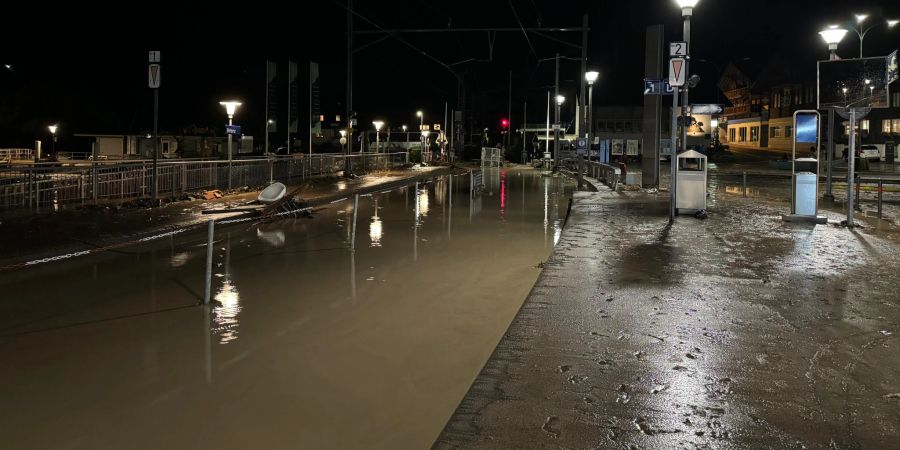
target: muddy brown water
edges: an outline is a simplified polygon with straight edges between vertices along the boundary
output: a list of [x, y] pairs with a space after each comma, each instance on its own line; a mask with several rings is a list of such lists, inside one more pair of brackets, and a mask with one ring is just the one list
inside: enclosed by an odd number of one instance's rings
[[216, 234], [213, 283], [215, 302], [211, 308], [201, 307], [206, 246], [203, 233], [179, 235], [141, 246], [0, 275], [0, 398], [0, 421], [5, 448], [428, 448], [438, 435], [526, 297], [560, 233], [573, 184], [565, 179], [543, 177], [536, 171], [496, 169], [485, 171], [485, 193], [472, 199], [467, 176], [443, 177], [431, 182], [360, 197], [355, 253], [347, 249], [351, 231], [352, 199], [323, 207], [310, 219], [293, 219], [257, 226], [245, 224], [219, 227]]

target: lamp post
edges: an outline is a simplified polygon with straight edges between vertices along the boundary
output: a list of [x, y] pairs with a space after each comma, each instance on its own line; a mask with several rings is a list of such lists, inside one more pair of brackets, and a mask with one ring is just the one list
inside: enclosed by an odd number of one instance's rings
[[554, 134], [554, 169], [557, 169], [559, 164], [558, 153], [559, 149], [560, 131], [560, 122], [561, 106], [565, 101], [565, 96], [561, 95], [557, 95], [555, 99], [556, 101], [555, 117]]
[[422, 134], [420, 140], [421, 138], [422, 144], [422, 148], [421, 152], [424, 157], [424, 151], [426, 135], [424, 132], [424, 114], [422, 110], [417, 110], [416, 114], [420, 119], [420, 131]]
[[385, 122], [376, 120], [372, 122], [376, 130], [376, 153], [379, 153], [380, 141], [380, 130], [383, 126]]
[[51, 154], [55, 156], [55, 145], [57, 140], [57, 136], [58, 124], [48, 125], [48, 129], [52, 136], [51, 153]]
[[[690, 41], [691, 19], [693, 13], [693, 9], [700, 0], [676, 0], [682, 11], [683, 23], [683, 39], [687, 48], [687, 58], [685, 58], [685, 65], [684, 69], [686, 76], [686, 80], [689, 76], [690, 50]], [[682, 89], [682, 115], [684, 122], [682, 126], [682, 149], [686, 151], [688, 149], [687, 142], [687, 126], [683, 125], [686, 123], [687, 111], [689, 107], [689, 89], [686, 84]]]
[[[832, 190], [832, 169], [834, 154], [834, 141], [835, 109], [832, 107], [828, 109], [828, 124], [827, 137], [828, 143], [826, 149], [826, 187], [823, 199], [829, 201], [834, 201], [834, 196]], [[846, 34], [848, 30], [840, 28], [836, 25], [831, 25], [826, 30], [818, 32], [828, 46], [830, 54], [829, 59], [833, 61], [838, 58], [836, 52], [839, 44]]]
[[863, 58], [863, 49], [864, 39], [870, 30], [882, 24], [886, 26], [890, 29], [895, 27], [900, 21], [892, 19], [885, 20], [884, 22], [876, 23], [872, 24], [867, 27], [863, 27], [863, 23], [869, 18], [869, 14], [855, 14], [856, 26], [852, 26], [850, 27], [857, 35], [859, 39], [859, 58]]
[[402, 125], [402, 129], [405, 134], [406, 138], [406, 145], [408, 151], [409, 143], [409, 136], [408, 129], [407, 125]]
[[339, 141], [342, 146], [342, 152], [345, 151], [345, 145], [346, 147], [347, 140], [346, 136], [347, 132], [344, 128], [339, 131], [341, 137]]
[[266, 123], [265, 142], [265, 153], [269, 153], [270, 149], [269, 144], [269, 134], [271, 126], [276, 122], [272, 119], [267, 119]]
[[[227, 146], [228, 168], [228, 181], [227, 186], [230, 190], [232, 186], [232, 134], [230, 130], [226, 130], [227, 136]], [[228, 118], [228, 123], [229, 127], [233, 125], [233, 117], [238, 107], [241, 106], [241, 102], [233, 101], [221, 101], [219, 104], [225, 107]]]
[[592, 129], [593, 127], [592, 122], [593, 118], [592, 95], [593, 86], [599, 76], [599, 72], [595, 71], [590, 71], [585, 74], [585, 78], [589, 86], [588, 93], [588, 109], [586, 112], [586, 124], [587, 122], [586, 136], [588, 140], [588, 159], [590, 156], [590, 149], [592, 145]]

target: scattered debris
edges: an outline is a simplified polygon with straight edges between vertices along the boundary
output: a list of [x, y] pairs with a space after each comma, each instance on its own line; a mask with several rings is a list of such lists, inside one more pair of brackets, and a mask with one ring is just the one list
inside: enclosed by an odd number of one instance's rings
[[208, 191], [204, 191], [202, 194], [202, 198], [206, 200], [211, 200], [219, 198], [222, 198], [223, 196], [222, 192], [219, 190], [210, 190]]

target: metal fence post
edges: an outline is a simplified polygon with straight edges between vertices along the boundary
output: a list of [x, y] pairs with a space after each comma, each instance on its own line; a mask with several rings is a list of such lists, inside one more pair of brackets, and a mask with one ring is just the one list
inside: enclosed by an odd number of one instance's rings
[[214, 220], [213, 218], [208, 221], [207, 255], [206, 262], [205, 283], [204, 300], [204, 305], [208, 305], [210, 303], [211, 295], [212, 268], [213, 254]]

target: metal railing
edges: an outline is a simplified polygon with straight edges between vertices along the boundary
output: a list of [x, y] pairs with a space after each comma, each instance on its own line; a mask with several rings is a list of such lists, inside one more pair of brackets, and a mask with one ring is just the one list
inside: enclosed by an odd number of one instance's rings
[[0, 149], [0, 161], [27, 160], [33, 160], [33, 149]]
[[[617, 167], [595, 161], [585, 161], [584, 171], [583, 174], [593, 178], [602, 182], [613, 190], [615, 190], [621, 181], [621, 169]], [[563, 166], [570, 170], [577, 172], [577, 168], [578, 160], [573, 158], [562, 160]]]
[[[47, 205], [82, 204], [106, 200], [124, 200], [148, 197], [152, 191], [153, 176], [152, 161], [106, 163], [98, 162], [87, 165], [36, 164], [0, 168], [0, 210], [19, 208], [39, 208]], [[157, 187], [161, 197], [176, 196], [187, 192], [245, 186], [254, 187], [263, 186], [273, 181], [289, 182], [293, 180], [320, 175], [330, 175], [342, 172], [349, 161], [353, 174], [389, 169], [407, 163], [407, 152], [397, 153], [366, 153], [347, 156], [338, 154], [318, 154], [295, 157], [275, 157], [263, 159], [233, 160], [230, 171], [228, 161], [216, 160], [194, 160], [162, 161], [158, 163]]]

